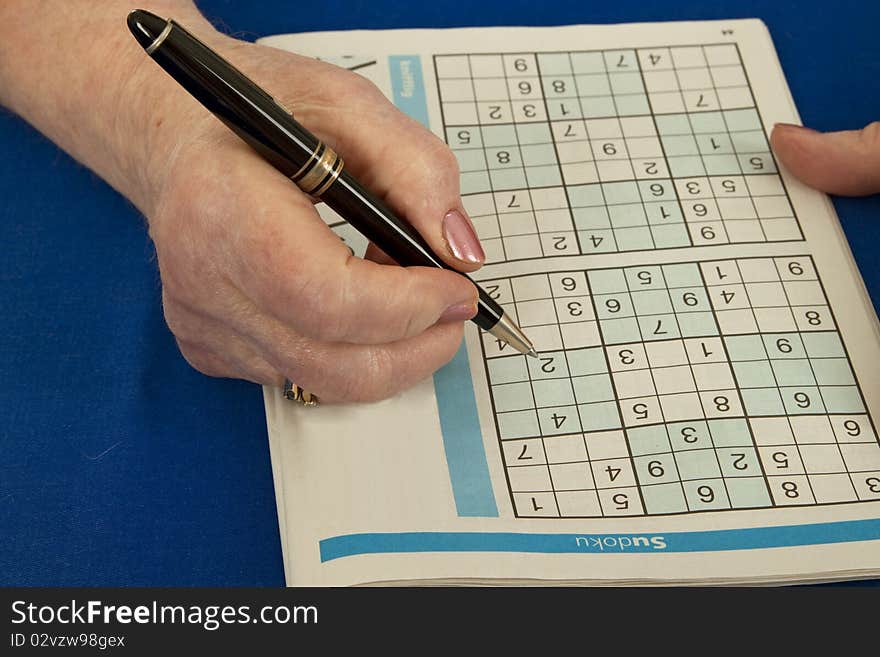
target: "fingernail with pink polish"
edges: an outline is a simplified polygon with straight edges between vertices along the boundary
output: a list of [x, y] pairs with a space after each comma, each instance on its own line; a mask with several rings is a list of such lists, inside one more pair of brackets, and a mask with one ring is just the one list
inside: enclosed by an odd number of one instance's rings
[[475, 264], [481, 264], [485, 259], [485, 254], [473, 227], [469, 219], [458, 210], [453, 209], [445, 215], [442, 223], [443, 235], [454, 257], [464, 262]]
[[455, 304], [447, 308], [442, 314], [439, 319], [440, 322], [449, 322], [464, 321], [470, 319], [475, 316], [477, 309], [476, 303], [472, 301]]

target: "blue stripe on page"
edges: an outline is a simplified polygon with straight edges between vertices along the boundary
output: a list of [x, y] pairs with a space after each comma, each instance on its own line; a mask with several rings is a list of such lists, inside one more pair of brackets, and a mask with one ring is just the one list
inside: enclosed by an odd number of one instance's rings
[[450, 363], [436, 372], [434, 376], [434, 384], [447, 463], [458, 516], [497, 517], [498, 513], [490, 478], [477, 412], [466, 347], [463, 343]]
[[[458, 515], [472, 517], [498, 517], [498, 511], [492, 487], [479, 421], [466, 347], [462, 344], [452, 361], [433, 376], [444, 447], [453, 495]], [[394, 103], [399, 109], [429, 128], [428, 112], [420, 57], [413, 55], [389, 56], [389, 63]]]
[[389, 62], [394, 103], [400, 110], [429, 128], [429, 123], [420, 57], [413, 55], [398, 55], [389, 57]]
[[861, 520], [799, 525], [688, 532], [613, 534], [538, 534], [516, 533], [437, 532], [372, 533], [340, 535], [319, 542], [322, 562], [360, 554], [442, 552], [504, 552], [566, 554], [598, 554], [711, 552], [789, 547], [880, 540], [880, 519]]

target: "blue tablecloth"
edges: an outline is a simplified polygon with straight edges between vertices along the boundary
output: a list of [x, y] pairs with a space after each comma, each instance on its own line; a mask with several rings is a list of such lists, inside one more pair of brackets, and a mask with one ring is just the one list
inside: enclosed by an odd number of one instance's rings
[[[16, 117], [0, 112], [0, 372], [0, 585], [283, 585], [282, 562], [261, 395], [257, 385], [205, 378], [187, 367], [163, 322], [154, 253], [141, 217], [125, 200]], [[880, 118], [880, 4], [862, 1], [814, 2], [751, 1], [608, 2], [512, 0], [471, 4], [446, 0], [419, 3], [373, 2], [238, 2], [215, 0], [199, 3], [205, 13], [226, 29], [248, 39], [275, 33], [332, 29], [562, 24], [757, 17], [768, 24], [804, 123], [823, 130], [856, 127]], [[880, 299], [880, 197], [834, 201], [875, 305]]]

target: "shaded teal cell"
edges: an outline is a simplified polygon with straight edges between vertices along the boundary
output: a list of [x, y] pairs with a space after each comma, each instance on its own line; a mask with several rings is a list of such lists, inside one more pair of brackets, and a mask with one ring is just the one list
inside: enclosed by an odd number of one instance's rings
[[690, 337], [713, 336], [719, 334], [713, 312], [690, 312], [688, 313], [678, 314], [676, 317], [679, 327], [680, 332], [683, 337]]
[[561, 174], [558, 166], [554, 164], [546, 166], [530, 166], [525, 169], [527, 179], [529, 186], [533, 188], [557, 186], [562, 184]]
[[736, 132], [731, 134], [731, 140], [733, 148], [738, 153], [744, 153], [767, 152], [769, 149], [763, 130]]
[[619, 251], [644, 250], [654, 249], [654, 246], [649, 227], [641, 227], [619, 228], [614, 229], [614, 235]]
[[741, 173], [740, 159], [733, 155], [703, 155], [702, 158], [705, 169], [707, 175], [713, 175], [717, 176], [724, 175], [735, 175]]
[[571, 382], [567, 379], [545, 379], [543, 380], [533, 381], [532, 385], [536, 406], [540, 407], [547, 406], [561, 406], [575, 403]]
[[559, 351], [553, 351], [549, 352], [541, 352], [538, 358], [527, 358], [528, 369], [531, 379], [536, 380], [552, 378], [563, 378], [569, 376], [565, 352]]
[[515, 127], [519, 144], [552, 144], [553, 141], [549, 126], [545, 123], [530, 123], [526, 124], [517, 124]]
[[496, 170], [490, 172], [490, 179], [493, 189], [497, 191], [516, 189], [520, 189], [527, 186], [524, 170], [520, 168], [518, 169]]
[[764, 360], [767, 356], [761, 336], [755, 335], [741, 335], [739, 336], [728, 336], [724, 337], [724, 342], [731, 361]]
[[535, 407], [532, 392], [531, 385], [527, 382], [494, 385], [492, 390], [496, 411], [500, 413], [503, 412], [521, 410]]
[[832, 386], [841, 385], [852, 385], [856, 383], [849, 363], [846, 358], [821, 358], [819, 359], [810, 359], [810, 363], [818, 385], [828, 385]]
[[638, 187], [635, 181], [622, 181], [624, 182], [602, 183], [601, 185], [605, 200], [608, 205], [628, 203], [641, 203], [641, 198]]
[[659, 135], [688, 135], [692, 132], [690, 123], [687, 114], [670, 114], [668, 115], [656, 115], [655, 120]]
[[700, 156], [678, 156], [674, 157], [670, 156], [667, 159], [672, 177], [693, 177], [705, 175], [705, 170]]
[[711, 305], [707, 294], [704, 287], [687, 287], [672, 289], [669, 292], [675, 312], [680, 313], [707, 311], [711, 311]]
[[580, 103], [575, 99], [560, 99], [558, 100], [548, 101], [547, 106], [548, 117], [552, 120], [566, 119], [567, 120], [578, 119], [582, 117]]
[[673, 184], [670, 180], [642, 180], [637, 183], [643, 201], [649, 202], [652, 201], [676, 201], [676, 196]]
[[772, 366], [776, 381], [779, 386], [790, 386], [813, 385], [816, 383], [809, 361], [806, 359], [786, 359], [782, 360], [772, 360]]
[[613, 205], [608, 208], [611, 224], [615, 228], [638, 226], [647, 225], [647, 220], [644, 208], [640, 202], [633, 204]]
[[571, 386], [573, 387], [576, 400], [580, 404], [614, 400], [615, 396], [610, 377], [608, 374], [591, 374], [593, 375], [575, 376], [571, 379]]
[[515, 148], [518, 143], [515, 128], [511, 123], [506, 125], [499, 125], [483, 126], [480, 128], [482, 135], [483, 144], [487, 147], [508, 146]]
[[690, 246], [690, 239], [686, 227], [682, 222], [678, 224], [661, 225], [659, 226], [655, 225], [650, 228], [654, 244], [656, 248], [673, 248], [686, 246]]
[[825, 412], [825, 407], [818, 388], [813, 386], [800, 386], [796, 387], [781, 387], [780, 392], [787, 413], [792, 415], [821, 413]]
[[776, 172], [776, 167], [773, 158], [769, 152], [759, 153], [741, 154], [737, 156], [740, 167], [743, 173], [763, 174]]
[[655, 454], [633, 457], [633, 463], [639, 483], [643, 486], [651, 484], [661, 484], [665, 483], [678, 482], [679, 476], [676, 466], [674, 457], [671, 453], [667, 452], [662, 454]]
[[732, 154], [734, 149], [730, 138], [725, 131], [720, 133], [706, 134], [701, 134], [696, 136], [696, 141], [699, 152], [705, 155]]
[[781, 415], [785, 413], [785, 408], [777, 388], [754, 388], [752, 389], [744, 389], [740, 391], [747, 416], [760, 416]]
[[666, 135], [662, 137], [662, 142], [664, 151], [667, 156], [697, 155], [699, 151], [697, 143], [694, 137], [690, 135]]
[[612, 319], [624, 317], [631, 317], [634, 313], [629, 293], [601, 294], [594, 293], [593, 297], [596, 308], [596, 313], [599, 319]]
[[575, 82], [577, 90], [577, 94], [581, 97], [605, 96], [610, 97], [611, 93], [610, 83], [606, 74], [602, 73], [588, 73], [584, 74], [575, 75]]
[[453, 149], [480, 149], [483, 145], [481, 130], [476, 128], [451, 127], [446, 129], [446, 141]]
[[578, 230], [578, 238], [582, 253], [592, 253], [613, 252], [618, 250], [617, 244], [614, 233], [611, 229]]
[[564, 74], [548, 75], [542, 69], [542, 85], [544, 96], [548, 99], [567, 97], [577, 97], [577, 90], [573, 76]]
[[590, 289], [593, 295], [607, 293], [626, 292], [628, 289], [623, 269], [603, 269], [589, 271], [588, 276]]
[[584, 118], [599, 118], [617, 116], [617, 111], [611, 96], [604, 97], [600, 96], [594, 97], [581, 98], [581, 105]]
[[600, 184], [591, 184], [587, 185], [579, 185], [567, 187], [569, 201], [572, 207], [604, 206], [605, 202]]
[[759, 116], [755, 109], [749, 108], [750, 109], [727, 110], [722, 112], [726, 124], [729, 131], [743, 131], [761, 129], [761, 124]]
[[690, 114], [690, 122], [693, 132], [698, 134], [703, 133], [726, 133], [727, 127], [722, 116], [721, 112], [702, 112]]
[[534, 410], [506, 413], [499, 413], [496, 415], [498, 423], [500, 436], [502, 439], [517, 438], [540, 436], [537, 414]]
[[747, 478], [736, 478], [730, 479], [725, 482], [730, 502], [732, 508], [754, 508], [767, 507], [772, 505], [770, 496], [765, 482], [763, 477], [751, 477]]
[[490, 191], [491, 187], [488, 172], [470, 172], [462, 173], [460, 177], [461, 195], [480, 193]]
[[683, 482], [683, 486], [689, 509], [694, 511], [730, 508], [725, 482], [719, 478], [705, 479]]
[[487, 166], [485, 158], [482, 150], [455, 150], [453, 152], [459, 165], [460, 171], [465, 172], [478, 171], [485, 170]]
[[561, 406], [563, 407], [542, 408], [538, 409], [537, 413], [541, 430], [543, 435], [557, 435], [578, 432], [581, 430], [580, 422], [577, 410], [575, 406]]
[[607, 430], [620, 428], [621, 424], [616, 401], [596, 403], [579, 405], [578, 409], [581, 420], [581, 424], [585, 432]]
[[663, 265], [662, 269], [666, 283], [669, 288], [676, 288], [702, 286], [702, 278], [697, 264], [693, 263], [679, 264]]
[[689, 450], [676, 453], [675, 459], [680, 477], [682, 481], [689, 480], [717, 477], [721, 477], [721, 471], [715, 453], [715, 449], [709, 449]]
[[739, 446], [741, 447], [724, 448], [716, 450], [716, 455], [721, 467], [722, 474], [727, 478], [754, 476], [758, 476], [762, 474], [761, 468], [756, 451], [753, 446]]
[[675, 314], [659, 314], [661, 315], [641, 316], [638, 318], [642, 339], [646, 341], [661, 340], [676, 338], [681, 336], [676, 319]]
[[610, 76], [622, 72], [634, 72], [638, 73], [640, 69], [634, 50], [620, 50], [616, 51], [604, 51], [603, 53], [607, 70]]
[[523, 161], [526, 166], [532, 166], [552, 164], [556, 166], [556, 156], [553, 144], [532, 144], [530, 145], [524, 145], [520, 147]]
[[662, 269], [658, 266], [640, 266], [636, 267], [630, 267], [624, 270], [624, 275], [626, 279], [628, 287], [631, 291], [660, 290], [665, 292], [665, 286]]
[[687, 511], [687, 507], [682, 489], [681, 484], [677, 483], [645, 486], [642, 488], [642, 492], [647, 514], [660, 514], [679, 513]]
[[538, 64], [542, 75], [566, 74], [571, 72], [571, 65], [568, 53], [551, 53], [547, 54], [538, 54]]
[[667, 424], [667, 430], [672, 448], [676, 452], [686, 450], [708, 448], [712, 448], [712, 441], [708, 425], [705, 421], [698, 420], [683, 422], [673, 423]]
[[501, 384], [528, 380], [528, 372], [526, 364], [526, 358], [523, 356], [512, 356], [514, 357], [497, 358], [488, 360], [487, 365], [489, 373], [489, 379], [492, 384]]
[[614, 100], [617, 110], [618, 115], [623, 116], [633, 116], [650, 114], [649, 103], [646, 95], [642, 94], [634, 94], [632, 95], [615, 96]]
[[854, 386], [822, 386], [820, 389], [824, 403], [829, 413], [863, 413], [865, 410], [858, 388]]
[[607, 208], [603, 206], [597, 206], [595, 207], [581, 207], [573, 208], [572, 213], [575, 227], [581, 230], [599, 229], [610, 228], [611, 224]]
[[600, 322], [600, 326], [605, 344], [618, 344], [639, 341], [641, 337], [638, 324], [634, 317], [620, 319], [604, 320]]
[[724, 447], [747, 446], [752, 445], [753, 441], [749, 427], [745, 419], [733, 418], [728, 419], [718, 419], [710, 420], [708, 424], [713, 443], [716, 448]]
[[604, 351], [600, 346], [591, 348], [568, 351], [566, 355], [571, 376], [578, 376], [592, 374], [602, 374], [607, 373], [607, 364]]
[[776, 334], [765, 334], [762, 336], [767, 355], [772, 359], [802, 359], [806, 357], [806, 353], [801, 339], [801, 335], [797, 333], [778, 333]]
[[661, 290], [650, 290], [652, 289], [641, 290], [637, 290], [630, 293], [631, 299], [637, 315], [649, 315], [671, 313], [673, 309], [669, 294], [665, 289]]
[[604, 73], [606, 69], [604, 59], [601, 52], [576, 52], [570, 54], [571, 68], [576, 73]]
[[637, 456], [669, 452], [671, 448], [665, 425], [660, 424], [651, 426], [628, 428], [626, 432], [631, 454]]
[[502, 147], [504, 148], [490, 150], [486, 152], [487, 165], [490, 170], [503, 170], [521, 168], [523, 164], [520, 154], [520, 149], [516, 147]]
[[622, 94], [636, 94], [644, 92], [641, 74], [637, 71], [622, 73], [609, 73], [609, 79], [612, 91], [615, 95]]
[[811, 358], [845, 357], [845, 351], [839, 336], [836, 332], [810, 332], [802, 334], [803, 344], [806, 350], [806, 354]]

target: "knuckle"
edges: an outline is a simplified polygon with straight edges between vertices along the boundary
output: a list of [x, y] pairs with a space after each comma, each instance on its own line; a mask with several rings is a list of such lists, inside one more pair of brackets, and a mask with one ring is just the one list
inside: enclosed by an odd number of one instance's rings
[[451, 180], [457, 181], [460, 173], [458, 162], [451, 150], [444, 142], [434, 135], [432, 133], [423, 151], [423, 156], [429, 166], [443, 177], [444, 182]]
[[220, 377], [225, 375], [224, 369], [220, 364], [218, 360], [199, 347], [189, 342], [178, 339], [177, 342], [179, 350], [186, 361], [192, 368], [207, 376], [214, 377]]
[[185, 313], [179, 311], [175, 303], [170, 300], [168, 294], [163, 291], [163, 306], [165, 322], [172, 334], [180, 341], [193, 342], [189, 319], [185, 317]]
[[875, 121], [862, 128], [861, 135], [862, 142], [866, 148], [872, 151], [880, 149], [880, 121]]
[[331, 277], [322, 278], [312, 284], [305, 287], [301, 294], [300, 317], [301, 321], [300, 328], [306, 336], [325, 341], [334, 342], [342, 340], [348, 334], [351, 322], [349, 286], [345, 278]]
[[370, 349], [370, 354], [364, 369], [367, 385], [363, 385], [356, 378], [349, 381], [350, 385], [347, 394], [351, 401], [360, 402], [368, 402], [379, 401], [391, 397], [399, 390], [400, 380], [396, 375], [393, 360], [386, 349]]

